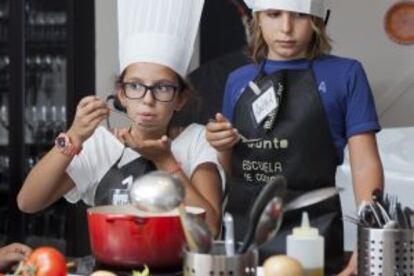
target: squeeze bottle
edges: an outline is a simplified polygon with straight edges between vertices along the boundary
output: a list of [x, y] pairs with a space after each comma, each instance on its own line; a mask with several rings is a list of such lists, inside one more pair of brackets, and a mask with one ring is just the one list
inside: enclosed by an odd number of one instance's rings
[[310, 226], [308, 214], [307, 212], [303, 212], [301, 226], [294, 228], [292, 234], [287, 237], [287, 255], [299, 261], [303, 267], [305, 276], [324, 276], [324, 239], [319, 233], [318, 229]]

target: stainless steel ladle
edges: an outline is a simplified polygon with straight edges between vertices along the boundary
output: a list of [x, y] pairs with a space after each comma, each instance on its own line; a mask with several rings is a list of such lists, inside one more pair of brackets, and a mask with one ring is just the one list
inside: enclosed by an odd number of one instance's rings
[[129, 195], [131, 204], [142, 211], [151, 212], [166, 212], [178, 207], [184, 199], [185, 193], [184, 187], [178, 178], [173, 177], [166, 172], [158, 171], [154, 171], [137, 178], [132, 184], [129, 191]]
[[136, 179], [132, 184], [129, 194], [131, 204], [142, 211], [151, 212], [165, 212], [177, 208], [179, 213], [181, 222], [188, 246], [190, 251], [199, 252], [209, 252], [212, 242], [212, 236], [207, 225], [204, 221], [195, 215], [189, 214], [185, 211], [185, 207], [182, 203], [185, 195], [185, 190], [180, 180], [165, 172], [159, 171], [154, 171]]

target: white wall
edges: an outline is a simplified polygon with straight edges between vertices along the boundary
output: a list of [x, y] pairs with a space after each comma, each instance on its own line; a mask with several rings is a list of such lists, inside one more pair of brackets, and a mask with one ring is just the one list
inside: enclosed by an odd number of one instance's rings
[[391, 0], [336, 0], [331, 2], [332, 10], [331, 19], [328, 25], [329, 32], [335, 42], [334, 47], [334, 53], [340, 55], [354, 57], [362, 61], [367, 73], [374, 93], [378, 111], [383, 126], [401, 126], [414, 125], [414, 109], [412, 105], [414, 101], [414, 45], [405, 46], [394, 43], [386, 35], [383, 25], [385, 15], [388, 9], [399, 1]]
[[[330, 34], [335, 41], [333, 53], [356, 58], [362, 62], [365, 68], [373, 90], [381, 122], [383, 127], [398, 126], [414, 126], [414, 59], [414, 45], [402, 46], [390, 40], [384, 30], [384, 18], [387, 11], [392, 5], [398, 2], [394, 0], [337, 0], [332, 2], [332, 13], [328, 28]], [[413, 206], [411, 202], [407, 197], [410, 193], [414, 178], [412, 170], [399, 171], [407, 166], [401, 161], [413, 146], [412, 142], [409, 147], [396, 132], [388, 129], [378, 133], [378, 143], [385, 172], [385, 184], [386, 190], [398, 196], [406, 204]], [[354, 216], [356, 211], [351, 183], [351, 178], [348, 155], [346, 155], [344, 165], [338, 168], [337, 179], [337, 185], [345, 188], [345, 192], [341, 194], [343, 214]], [[356, 243], [356, 227], [351, 223], [345, 221], [345, 250], [354, 250]], [[412, 141], [413, 129], [403, 128], [405, 141]], [[413, 164], [412, 155], [406, 159], [406, 164]]]
[[113, 0], [95, 0], [96, 39], [96, 94], [104, 98], [113, 92], [114, 82], [117, 75], [119, 66], [118, 57], [117, 23], [117, 7], [116, 5], [117, 1]]

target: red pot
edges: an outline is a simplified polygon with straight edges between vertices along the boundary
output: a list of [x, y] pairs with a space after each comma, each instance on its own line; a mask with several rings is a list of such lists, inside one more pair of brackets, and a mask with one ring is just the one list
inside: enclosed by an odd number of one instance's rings
[[[160, 270], [182, 266], [182, 253], [185, 242], [185, 237], [182, 228], [177, 210], [166, 213], [146, 213], [138, 210], [131, 206], [101, 206], [87, 209], [89, 232], [92, 252], [94, 256], [99, 263], [111, 266], [131, 268], [146, 265], [151, 269]], [[204, 209], [192, 207], [186, 207], [187, 212], [198, 214], [204, 217]]]

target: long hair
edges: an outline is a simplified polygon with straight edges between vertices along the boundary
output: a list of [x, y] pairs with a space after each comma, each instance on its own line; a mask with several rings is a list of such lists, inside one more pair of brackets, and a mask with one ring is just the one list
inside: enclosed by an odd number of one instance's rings
[[[331, 38], [328, 36], [323, 19], [314, 16], [310, 16], [311, 24], [313, 31], [313, 35], [311, 41], [307, 50], [306, 57], [312, 59], [320, 55], [329, 53], [332, 48], [331, 44], [332, 42]], [[267, 58], [269, 48], [264, 39], [260, 28], [259, 19], [259, 12], [254, 12], [250, 26], [250, 31], [249, 50], [252, 58], [254, 62], [259, 63]]]

